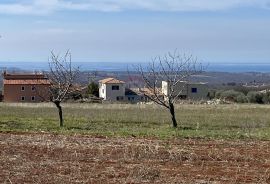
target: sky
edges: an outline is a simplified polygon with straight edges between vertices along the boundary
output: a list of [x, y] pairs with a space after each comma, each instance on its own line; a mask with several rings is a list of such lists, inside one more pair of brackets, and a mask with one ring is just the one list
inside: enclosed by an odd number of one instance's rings
[[72, 54], [73, 62], [147, 62], [156, 56], [161, 56], [168, 52], [173, 52], [177, 49], [180, 54], [192, 54], [204, 62], [213, 63], [270, 63], [270, 0], [226, 0], [222, 1], [212, 0], [0, 0], [0, 62], [19, 62], [23, 61], [38, 62], [46, 62], [52, 51], [58, 54], [64, 53], [69, 49]]

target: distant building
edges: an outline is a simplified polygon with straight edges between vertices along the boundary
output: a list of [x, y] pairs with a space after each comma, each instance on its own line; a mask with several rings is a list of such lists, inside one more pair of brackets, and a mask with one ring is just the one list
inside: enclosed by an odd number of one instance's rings
[[126, 88], [125, 97], [125, 101], [131, 103], [145, 102], [149, 101], [147, 97], [146, 98], [144, 89], [146, 88], [134, 88], [130, 89]]
[[[206, 84], [207, 83], [202, 83], [198, 82], [198, 83], [193, 82], [181, 81], [175, 86], [175, 90], [174, 95], [179, 95], [179, 98], [182, 99], [187, 99], [196, 100], [207, 99], [208, 93], [208, 88]], [[169, 86], [169, 82], [167, 81], [162, 81], [162, 93], [167, 96], [168, 95], [170, 91]]]
[[[125, 82], [114, 78], [107, 78], [99, 81], [99, 97], [105, 101], [109, 101], [114, 102], [119, 101], [132, 103], [145, 102], [149, 102], [151, 97], [159, 96], [159, 98], [165, 98], [169, 93], [169, 86], [167, 81], [162, 81], [162, 88], [156, 88], [155, 93], [151, 89], [145, 88], [125, 88]], [[207, 99], [208, 93], [208, 88], [206, 83], [193, 83], [184, 81], [180, 81], [175, 88], [175, 95], [179, 95], [179, 99], [187, 99], [196, 100]]]
[[3, 78], [3, 101], [6, 102], [36, 102], [49, 101], [49, 90], [50, 82], [48, 78], [47, 78], [42, 74], [9, 74], [5, 72], [4, 71]]
[[114, 78], [105, 78], [107, 79], [100, 80], [99, 83], [99, 97], [106, 101], [124, 101], [125, 99], [125, 82]]

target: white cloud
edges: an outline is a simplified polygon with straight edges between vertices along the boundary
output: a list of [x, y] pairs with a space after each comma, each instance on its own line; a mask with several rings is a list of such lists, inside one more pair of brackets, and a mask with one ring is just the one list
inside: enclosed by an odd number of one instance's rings
[[24, 2], [10, 3], [1, 3], [0, 1], [0, 13], [5, 14], [19, 14], [40, 15], [46, 15], [54, 12], [60, 10], [90, 10], [90, 9], [92, 5], [89, 3], [74, 3], [70, 1], [52, 0], [33, 0], [29, 3]]
[[93, 11], [115, 11], [136, 10], [159, 11], [216, 11], [225, 10], [233, 8], [244, 7], [267, 8], [270, 6], [270, 0], [226, 0], [222, 1], [214, 0], [33, 0], [27, 1], [25, 0], [19, 1], [11, 3], [0, 3], [0, 13], [9, 14], [49, 14], [61, 10]]

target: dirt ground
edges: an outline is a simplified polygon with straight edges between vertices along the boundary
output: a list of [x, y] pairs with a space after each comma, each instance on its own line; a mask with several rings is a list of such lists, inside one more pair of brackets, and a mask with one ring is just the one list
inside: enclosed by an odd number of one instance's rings
[[0, 183], [113, 183], [270, 183], [270, 141], [236, 141], [211, 140], [197, 139], [166, 140], [133, 138], [113, 138], [76, 135], [71, 136], [42, 133], [0, 133]]

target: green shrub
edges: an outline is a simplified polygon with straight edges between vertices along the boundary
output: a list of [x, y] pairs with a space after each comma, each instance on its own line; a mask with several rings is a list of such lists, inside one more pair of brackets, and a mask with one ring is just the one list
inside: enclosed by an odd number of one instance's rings
[[263, 104], [263, 94], [261, 92], [251, 91], [249, 92], [248, 92], [247, 96], [249, 103], [256, 103]]
[[233, 88], [235, 91], [241, 92], [245, 95], [247, 95], [249, 91], [252, 91], [252, 89], [248, 87], [242, 86], [237, 86]]
[[98, 84], [94, 82], [90, 82], [87, 87], [87, 92], [86, 92], [88, 96], [95, 95], [93, 96], [99, 97], [99, 85]]
[[245, 95], [241, 92], [240, 92], [233, 90], [226, 90], [228, 91], [224, 91], [220, 94], [220, 98], [223, 99], [235, 102], [244, 103], [248, 101], [246, 100], [245, 99]]
[[264, 104], [269, 104], [270, 102], [270, 93], [268, 90], [267, 92], [263, 94], [263, 96], [262, 100]]
[[241, 93], [237, 96], [236, 101], [238, 103], [247, 103], [248, 101], [247, 95], [246, 97], [243, 93]]
[[215, 97], [216, 99], [220, 99], [221, 98], [221, 94], [225, 91], [223, 90], [219, 90], [215, 92]]
[[216, 91], [214, 89], [210, 89], [212, 90], [209, 90], [208, 95], [207, 95], [210, 100], [214, 99], [216, 95]]

